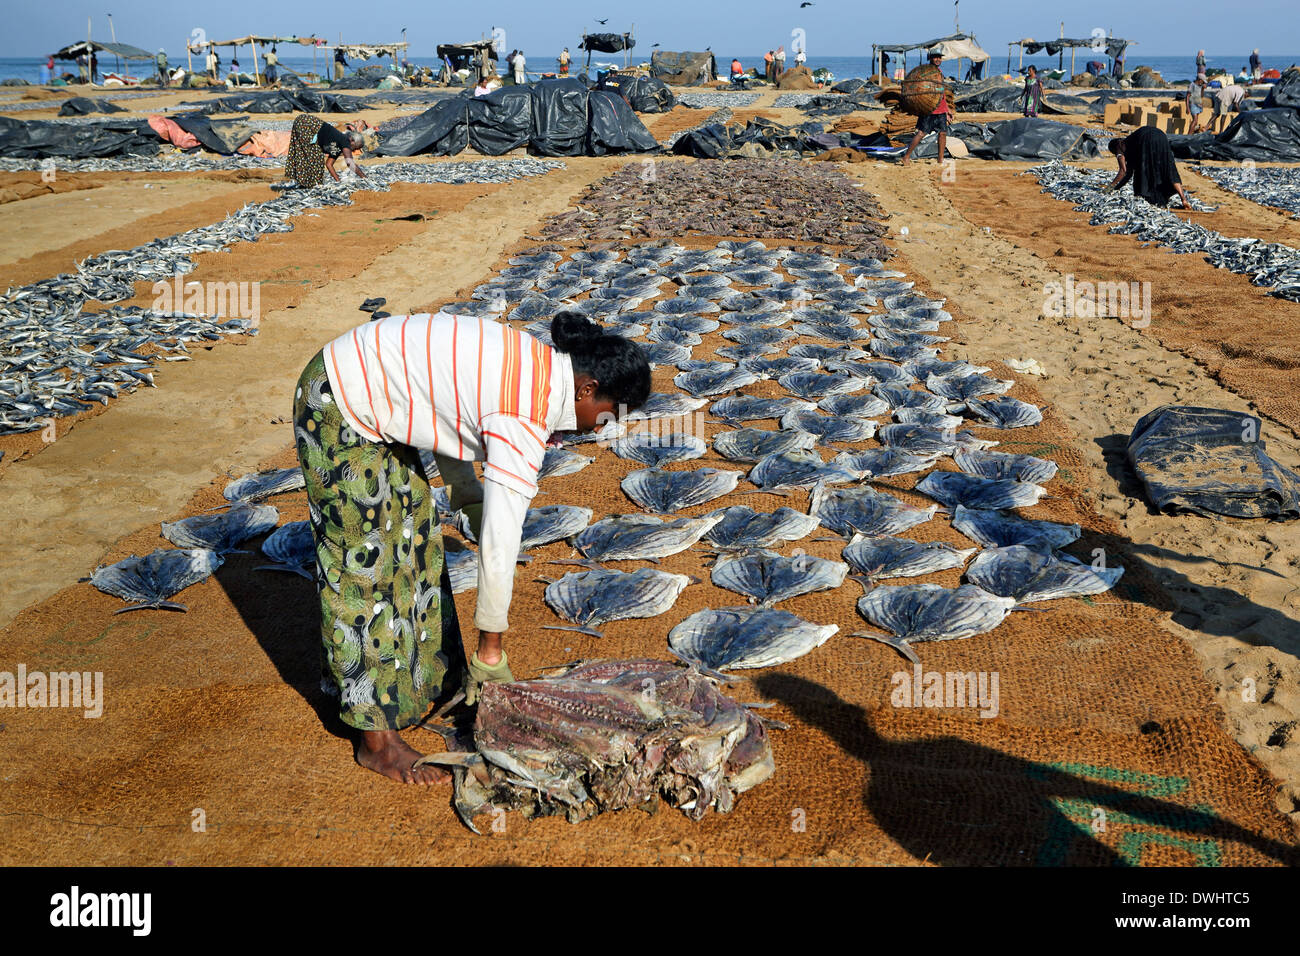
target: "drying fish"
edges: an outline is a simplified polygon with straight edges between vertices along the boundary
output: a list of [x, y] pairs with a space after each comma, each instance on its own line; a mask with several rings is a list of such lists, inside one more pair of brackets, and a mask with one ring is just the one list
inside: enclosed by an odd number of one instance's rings
[[898, 362], [905, 362], [911, 360], [935, 356], [938, 351], [937, 347], [917, 345], [902, 343], [890, 343], [878, 340], [872, 342], [872, 352], [879, 357]]
[[613, 451], [620, 457], [637, 461], [652, 466], [698, 458], [707, 451], [707, 443], [699, 437], [680, 433], [661, 435], [649, 432], [635, 432], [614, 443]]
[[856, 328], [861, 328], [861, 322], [856, 316], [840, 311], [823, 307], [807, 306], [793, 312], [792, 316], [794, 321], [821, 326], [832, 326]]
[[[771, 311], [774, 307], [770, 301], [748, 292], [731, 292], [723, 295], [719, 302], [721, 309], [725, 312]], [[724, 321], [729, 321], [729, 317], [725, 315], [719, 317]]]
[[776, 353], [778, 349], [774, 346], [758, 344], [737, 344], [720, 347], [715, 350], [718, 355], [738, 363], [742, 363], [746, 360]]
[[446, 548], [443, 553], [453, 594], [476, 589], [478, 581], [478, 556], [476, 552], [466, 549], [458, 549]]
[[858, 611], [870, 622], [892, 633], [888, 635], [864, 631], [853, 635], [886, 643], [914, 663], [919, 664], [919, 659], [910, 645], [923, 642], [961, 639], [985, 633], [998, 626], [1015, 605], [1015, 599], [993, 595], [974, 585], [964, 585], [954, 590], [931, 584], [874, 587], [858, 601]]
[[653, 308], [655, 312], [667, 315], [698, 315], [719, 312], [722, 308], [716, 303], [704, 298], [690, 296], [680, 297], [662, 299], [656, 302]]
[[983, 509], [970, 509], [959, 505], [953, 510], [952, 525], [957, 531], [986, 548], [1001, 548], [1020, 545], [1042, 550], [1057, 549], [1078, 540], [1082, 531], [1078, 524], [1069, 525], [1047, 521], [1027, 519], [1003, 512]]
[[743, 266], [729, 271], [726, 276], [744, 285], [753, 286], [770, 285], [781, 281], [780, 275], [768, 267], [756, 266]]
[[980, 424], [996, 428], [1014, 428], [1036, 425], [1042, 421], [1041, 411], [1034, 405], [1005, 396], [991, 399], [973, 399], [967, 402], [967, 408], [983, 420]]
[[575, 539], [574, 545], [585, 558], [595, 561], [626, 560], [656, 560], [685, 550], [693, 545], [725, 518], [720, 511], [697, 518], [681, 518], [669, 521], [646, 515], [623, 515], [602, 520], [591, 525]]
[[568, 573], [558, 580], [550, 582], [544, 593], [545, 602], [560, 616], [572, 622], [577, 627], [546, 626], [546, 629], [574, 630], [596, 637], [604, 636], [595, 627], [610, 621], [658, 616], [670, 609], [682, 591], [692, 580], [686, 576], [649, 569], [626, 572], [603, 569]]
[[776, 359], [762, 358], [744, 360], [740, 364], [741, 368], [767, 378], [778, 378], [783, 375], [803, 371], [816, 371], [820, 365], [814, 360], [784, 356]]
[[865, 342], [871, 339], [871, 331], [853, 326], [813, 323], [804, 321], [795, 323], [792, 327], [793, 332], [799, 335], [805, 335], [843, 343]]
[[963, 424], [964, 419], [960, 416], [918, 408], [901, 407], [893, 410], [893, 417], [897, 423], [904, 424], [920, 425], [942, 430], [954, 430]]
[[545, 452], [542, 465], [538, 475], [538, 480], [545, 478], [563, 476], [576, 473], [596, 460], [576, 453], [562, 446], [548, 446]]
[[890, 407], [885, 401], [873, 394], [844, 394], [827, 397], [817, 403], [818, 407], [832, 415], [857, 418], [867, 418], [887, 413]]
[[659, 319], [655, 322], [656, 326], [676, 329], [680, 331], [698, 334], [705, 334], [717, 330], [720, 325], [719, 321], [714, 319], [707, 319], [692, 315], [679, 315], [668, 318]]
[[791, 508], [783, 507], [773, 512], [758, 512], [746, 506], [733, 506], [713, 513], [709, 517], [718, 517], [716, 524], [704, 533], [704, 538], [722, 551], [745, 551], [769, 548], [805, 537], [819, 525], [815, 516], [801, 513]]
[[654, 343], [663, 344], [688, 347], [702, 344], [702, 338], [698, 334], [659, 322], [654, 322], [647, 337]]
[[1037, 484], [1001, 479], [989, 479], [956, 472], [932, 472], [916, 485], [916, 490], [952, 508], [959, 504], [967, 508], [991, 509], [995, 510], [1033, 506], [1047, 491]]
[[866, 387], [866, 381], [855, 376], [816, 372], [795, 372], [779, 377], [778, 382], [786, 391], [799, 398], [808, 400], [858, 391]]
[[593, 515], [591, 509], [566, 505], [549, 505], [528, 509], [522, 526], [520, 551], [525, 552], [544, 545], [569, 538], [579, 534], [587, 528]]
[[934, 455], [951, 455], [959, 448], [985, 449], [998, 443], [979, 439], [968, 431], [955, 432], [951, 429], [923, 425], [901, 424], [891, 424], [880, 427], [876, 436], [884, 445], [921, 456]]
[[673, 652], [686, 661], [696, 662], [714, 671], [768, 667], [797, 659], [826, 642], [839, 628], [834, 625], [816, 625], [785, 611], [765, 608], [733, 607], [700, 611], [691, 615], [670, 631], [668, 641]]
[[934, 358], [909, 361], [903, 367], [917, 379], [927, 379], [931, 376], [943, 378], [952, 378], [985, 373], [991, 370], [987, 367], [976, 366], [964, 360], [952, 361], [947, 361]]
[[937, 413], [941, 413], [947, 411], [947, 404], [944, 399], [927, 391], [894, 384], [876, 384], [872, 391], [892, 409], [910, 408]]
[[278, 570], [292, 572], [314, 581], [317, 556], [314, 540], [309, 521], [303, 520], [288, 523], [272, 532], [263, 543], [262, 551], [275, 565], [261, 566], [257, 570]]
[[661, 365], [676, 366], [685, 361], [690, 361], [692, 352], [689, 347], [675, 343], [656, 343], [642, 347], [652, 368]]
[[1123, 574], [1123, 568], [1118, 566], [1096, 568], [1082, 563], [1071, 557], [1023, 546], [988, 549], [980, 554], [966, 571], [967, 580], [993, 594], [1014, 599], [1019, 604], [1102, 593], [1112, 588]]
[[628, 497], [648, 511], [662, 514], [674, 512], [715, 499], [734, 490], [743, 472], [708, 468], [671, 472], [656, 468], [633, 471], [621, 481], [620, 486]]
[[716, 297], [726, 291], [730, 291], [731, 281], [727, 275], [715, 273], [705, 273], [701, 274], [685, 274], [678, 277], [677, 281], [684, 286], [680, 295], [684, 295], [704, 297]]
[[223, 563], [222, 557], [208, 548], [178, 550], [157, 550], [144, 557], [133, 555], [110, 566], [96, 568], [89, 579], [93, 586], [104, 592], [134, 603], [115, 612], [120, 613], [141, 609], [163, 609], [185, 611], [186, 606], [167, 600], [191, 585], [206, 579]]
[[903, 537], [863, 535], [854, 536], [843, 552], [843, 558], [872, 584], [883, 578], [916, 576], [961, 567], [978, 549], [957, 549], [940, 542], [919, 542]]
[[877, 345], [912, 346], [926, 347], [940, 345], [949, 341], [948, 337], [926, 333], [886, 328], [872, 328], [873, 339], [870, 345], [874, 351]]
[[889, 448], [878, 448], [860, 452], [843, 452], [832, 460], [851, 469], [863, 472], [867, 478], [880, 478], [922, 471], [934, 465], [938, 456], [917, 456]]
[[228, 484], [223, 492], [223, 496], [230, 502], [242, 501], [248, 503], [258, 502], [275, 495], [287, 492], [301, 490], [306, 486], [304, 476], [301, 468], [283, 468], [266, 470], [244, 476]]
[[790, 314], [775, 310], [770, 304], [765, 307], [755, 309], [730, 311], [728, 314], [721, 316], [721, 320], [737, 326], [755, 328], [777, 328], [790, 322]]
[[743, 344], [753, 344], [776, 345], [796, 337], [796, 333], [790, 330], [781, 328], [742, 325], [721, 331], [722, 337]]
[[849, 569], [847, 564], [807, 555], [785, 557], [770, 551], [763, 550], [719, 560], [712, 568], [711, 577], [713, 585], [742, 594], [762, 607], [770, 607], [782, 601], [805, 594], [839, 587], [843, 582]]
[[768, 455], [760, 460], [749, 473], [748, 480], [763, 491], [777, 491], [795, 488], [810, 488], [819, 483], [842, 483], [856, 481], [863, 477], [861, 472], [853, 470], [841, 462], [824, 462], [815, 451], [794, 451]]
[[164, 521], [161, 526], [162, 536], [183, 548], [206, 548], [224, 556], [237, 548], [240, 543], [274, 528], [279, 518], [279, 511], [272, 506], [254, 505], [238, 502], [224, 513], [193, 516], [169, 523]]
[[702, 396], [716, 395], [735, 390], [761, 380], [758, 373], [734, 366], [726, 369], [700, 369], [680, 373], [672, 379], [676, 385], [693, 395]]
[[707, 404], [707, 400], [690, 397], [678, 392], [672, 393], [652, 393], [641, 407], [623, 418], [621, 422], [628, 423], [636, 421], [683, 417]]
[[1041, 484], [1050, 481], [1056, 474], [1058, 469], [1055, 462], [1024, 454], [1003, 453], [988, 451], [959, 449], [952, 455], [957, 466], [964, 473], [990, 479], [1000, 479]]
[[938, 510], [937, 506], [916, 508], [887, 493], [881, 493], [868, 486], [861, 486], [848, 489], [832, 489], [821, 485], [814, 489], [810, 502], [810, 513], [815, 515], [823, 526], [847, 539], [851, 539], [855, 534], [878, 535], [891, 535], [900, 533], [932, 519]]
[[868, 377], [884, 385], [905, 386], [916, 384], [917, 379], [900, 366], [889, 362], [881, 361], [871, 361], [873, 362], [860, 363], [861, 371], [852, 373]]
[[545, 296], [532, 295], [524, 298], [517, 307], [508, 313], [507, 320], [514, 321], [532, 322], [553, 317], [557, 312], [566, 307], [564, 302]]
[[1009, 380], [996, 379], [980, 374], [974, 374], [957, 377], [942, 377], [931, 374], [927, 379], [927, 388], [933, 393], [949, 400], [953, 404], [948, 410], [960, 411], [969, 400], [988, 395], [1002, 394], [1015, 383]]
[[475, 816], [518, 809], [528, 818], [562, 814], [572, 824], [601, 813], [635, 807], [653, 812], [661, 798], [696, 821], [712, 809], [724, 814], [734, 808], [738, 795], [766, 780], [775, 770], [764, 721], [725, 695], [697, 669], [654, 660], [598, 660], [578, 664], [559, 676], [512, 683], [490, 683], [483, 688], [472, 732], [447, 730], [448, 752], [430, 754], [419, 762], [451, 766], [455, 780], [455, 807], [463, 822], [476, 833]]
[[751, 428], [744, 428], [736, 431], [722, 432], [715, 436], [713, 442], [715, 451], [732, 461], [755, 462], [766, 456], [790, 451], [811, 449], [816, 442], [817, 435], [802, 431], [769, 431]]
[[868, 324], [875, 329], [885, 331], [897, 331], [931, 333], [939, 331], [939, 323], [931, 319], [918, 317], [903, 313], [890, 312], [879, 316], [873, 315], [868, 318]]
[[709, 413], [724, 422], [731, 423], [769, 419], [779, 419], [788, 412], [798, 408], [811, 410], [816, 407], [813, 403], [789, 398], [768, 399], [742, 395], [737, 395], [723, 399], [712, 404]]
[[811, 433], [816, 436], [819, 444], [828, 444], [863, 441], [874, 436], [877, 426], [875, 422], [866, 418], [829, 416], [810, 411], [793, 410], [781, 418], [781, 428]]
[[868, 357], [869, 353], [859, 348], [851, 346], [829, 346], [817, 344], [800, 344], [790, 348], [787, 354], [793, 357], [808, 358], [814, 359], [823, 365], [832, 362], [851, 362]]

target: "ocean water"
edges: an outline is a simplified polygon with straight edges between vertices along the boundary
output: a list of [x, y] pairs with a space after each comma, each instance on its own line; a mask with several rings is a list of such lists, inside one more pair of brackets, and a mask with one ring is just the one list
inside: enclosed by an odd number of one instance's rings
[[[1130, 68], [1149, 65], [1169, 81], [1190, 80], [1195, 74], [1195, 49], [1184, 56], [1147, 56], [1130, 47], [1126, 65]], [[847, 57], [809, 55], [807, 65], [812, 69], [824, 67], [830, 70], [837, 80], [868, 76], [874, 71], [869, 51], [866, 55]], [[40, 57], [0, 58], [0, 79], [17, 78], [37, 84], [44, 59]], [[315, 71], [323, 76], [332, 74], [330, 54], [322, 52], [314, 61], [311, 56], [281, 55], [281, 63], [299, 72]], [[100, 57], [99, 70], [127, 72], [138, 77], [153, 74], [153, 64], [139, 61], [116, 63], [111, 54]], [[1247, 64], [1249, 53], [1237, 56], [1207, 56], [1207, 65], [1234, 73]], [[991, 55], [984, 72], [986, 77], [1007, 72], [1008, 62], [1005, 51], [995, 48], [987, 48]], [[527, 59], [529, 72], [554, 71], [557, 66], [553, 57], [533, 52]], [[1300, 56], [1270, 56], [1264, 58], [1264, 67], [1282, 70], [1294, 63], [1300, 63]], [[591, 69], [623, 66], [623, 58], [608, 54], [594, 54]], [[1023, 59], [1025, 67], [1032, 63], [1040, 69], [1056, 69], [1058, 59], [1041, 54]], [[764, 51], [738, 55], [747, 71], [756, 66], [762, 70]], [[1089, 59], [1106, 59], [1088, 50], [1078, 50], [1075, 59], [1075, 70], [1082, 73]], [[414, 65], [438, 68], [441, 62], [435, 57], [411, 56]], [[169, 50], [169, 63], [172, 68], [187, 65], [183, 49], [179, 54]], [[727, 74], [734, 53], [716, 56], [720, 72]], [[76, 73], [75, 64], [56, 60], [55, 73]], [[245, 48], [240, 68], [251, 73], [251, 57]], [[649, 51], [634, 50], [631, 63], [643, 62]], [[390, 62], [384, 59], [354, 62], [348, 70], [364, 65]], [[920, 51], [914, 51], [907, 58], [908, 69], [918, 64]], [[1010, 60], [1010, 69], [1014, 74], [1021, 62], [1014, 53]], [[230, 57], [227, 49], [222, 56], [222, 73], [228, 68]], [[947, 75], [956, 75], [955, 62], [944, 65]], [[583, 60], [575, 55], [574, 73], [581, 69]], [[1063, 67], [1069, 71], [1070, 57], [1066, 50]], [[196, 58], [194, 64], [201, 71], [202, 63]], [[787, 66], [793, 66], [793, 57], [787, 57]], [[900, 65], [896, 58], [890, 69]], [[970, 65], [963, 62], [963, 72]]]

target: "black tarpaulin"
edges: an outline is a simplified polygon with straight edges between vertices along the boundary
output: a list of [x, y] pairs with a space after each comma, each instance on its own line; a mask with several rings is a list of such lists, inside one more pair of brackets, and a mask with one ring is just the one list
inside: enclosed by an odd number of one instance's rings
[[1171, 513], [1184, 512], [1245, 518], [1293, 519], [1300, 516], [1300, 475], [1278, 464], [1266, 454], [1257, 416], [1220, 409], [1165, 405], [1140, 418], [1127, 445], [1128, 460], [1143, 483], [1149, 498], [1159, 510]]
[[125, 110], [108, 100], [83, 97], [74, 97], [63, 102], [59, 110], [58, 116], [85, 115], [99, 113], [107, 114], [125, 112]]
[[588, 154], [595, 156], [617, 153], [654, 151], [658, 149], [657, 142], [636, 117], [628, 103], [618, 94], [612, 91], [592, 90], [588, 96], [589, 119], [586, 145]]
[[377, 152], [381, 155], [408, 156], [425, 153], [436, 155], [454, 155], [464, 150], [468, 143], [467, 103], [470, 98], [468, 91], [459, 96], [437, 104], [415, 117], [408, 125], [393, 133], [382, 135]]
[[1094, 135], [1081, 127], [1035, 117], [1022, 117], [1017, 119], [988, 124], [990, 134], [986, 142], [966, 143], [971, 154], [986, 159], [1018, 160], [1037, 159], [1083, 159], [1094, 158], [1100, 154], [1098, 142]]
[[587, 129], [587, 99], [589, 92], [584, 84], [575, 78], [540, 81], [533, 86], [533, 121], [530, 136], [530, 151], [542, 156], [575, 156], [584, 154]]
[[615, 53], [632, 49], [635, 45], [635, 41], [630, 35], [609, 33], [585, 35], [579, 45], [579, 49], [595, 52]]
[[250, 137], [254, 131], [245, 123], [246, 117], [224, 120], [214, 120], [200, 113], [189, 113], [170, 117], [180, 128], [194, 136], [207, 149], [213, 152], [228, 155], [235, 153]]
[[65, 60], [74, 60], [81, 55], [91, 52], [107, 52], [123, 59], [136, 60], [153, 60], [156, 55], [141, 48], [126, 43], [91, 41], [79, 41], [63, 48], [53, 55], [56, 59]]
[[76, 159], [128, 155], [154, 155], [160, 150], [158, 137], [144, 120], [107, 120], [83, 124], [74, 124], [45, 121], [23, 121], [0, 116], [0, 156], [19, 158], [59, 157]]
[[531, 132], [532, 95], [530, 88], [522, 85], [501, 88], [483, 96], [468, 98], [466, 110], [469, 145], [484, 155], [500, 155], [528, 144]]
[[1296, 109], [1300, 109], [1300, 71], [1295, 67], [1289, 67], [1282, 75], [1278, 82], [1274, 84], [1264, 104], [1264, 108], [1273, 108], [1282, 107]]
[[640, 75], [632, 76], [614, 73], [604, 75], [596, 85], [596, 89], [609, 90], [617, 93], [624, 98], [634, 111], [646, 113], [657, 113], [670, 111], [676, 104], [676, 100], [672, 93], [662, 81], [654, 77]]
[[1246, 160], [1277, 162], [1300, 162], [1300, 110], [1289, 108], [1274, 108], [1248, 111], [1237, 115], [1225, 130], [1216, 136], [1205, 133], [1188, 136], [1170, 136], [1170, 144], [1176, 157], [1184, 159], [1203, 159], [1237, 161]]

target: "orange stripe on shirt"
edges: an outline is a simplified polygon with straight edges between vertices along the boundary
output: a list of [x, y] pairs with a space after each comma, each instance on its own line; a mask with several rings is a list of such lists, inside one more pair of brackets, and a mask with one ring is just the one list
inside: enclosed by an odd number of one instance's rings
[[376, 359], [380, 369], [384, 388], [384, 395], [388, 405], [390, 421], [393, 414], [394, 408], [389, 391], [387, 375], [382, 362], [382, 353], [379, 335], [379, 322], [374, 322], [376, 339]]
[[531, 413], [533, 421], [544, 425], [549, 416], [549, 391], [551, 385], [553, 350], [534, 340], [533, 371], [533, 389]]
[[531, 487], [536, 487], [536, 481], [525, 478], [497, 465], [489, 462], [485, 462], [484, 467], [499, 471], [506, 475]]
[[[376, 438], [382, 439], [382, 436], [370, 429], [361, 422], [352, 407], [345, 392], [341, 392], [344, 403], [352, 417], [365, 431], [372, 431]], [[334, 370], [336, 380], [340, 380], [337, 360], [334, 353], [333, 343], [330, 344], [330, 357]]]
[[[527, 460], [528, 456], [512, 442], [507, 438], [501, 434], [485, 430], [483, 433], [484, 438], [492, 438], [497, 439], [506, 444], [520, 456]], [[544, 442], [538, 442], [544, 448], [545, 448]]]
[[503, 400], [500, 411], [513, 415], [518, 414], [520, 403], [521, 382], [523, 371], [523, 338], [518, 331], [511, 329], [508, 345], [509, 365], [507, 369], [508, 374], [503, 375]]
[[362, 374], [366, 389], [366, 393], [371, 410], [373, 419], [377, 422], [378, 418], [374, 408], [368, 375], [356, 328], [354, 329], [352, 335], [357, 354], [359, 368]]
[[406, 327], [411, 317], [407, 316], [403, 321], [401, 331], [401, 346], [405, 384], [405, 391], [408, 407], [408, 429], [405, 444], [410, 445], [411, 440], [414, 414], [414, 403], [410, 384], [409, 369], [406, 348]]
[[[434, 401], [434, 382], [432, 370], [431, 348], [432, 322], [426, 322], [426, 358], [428, 377], [428, 383], [432, 431], [434, 436], [433, 451], [436, 452], [438, 447], [438, 435], [436, 405]], [[414, 408], [412, 408], [412, 418], [414, 413]]]

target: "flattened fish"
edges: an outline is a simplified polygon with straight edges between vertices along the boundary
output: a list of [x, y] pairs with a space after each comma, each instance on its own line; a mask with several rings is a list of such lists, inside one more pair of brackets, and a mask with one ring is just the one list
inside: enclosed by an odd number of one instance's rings
[[825, 462], [815, 451], [796, 451], [768, 455], [760, 460], [750, 472], [748, 477], [750, 482], [763, 490], [774, 491], [795, 488], [810, 488], [819, 483], [841, 483], [859, 480], [864, 475], [841, 462]]
[[1004, 548], [992, 548], [981, 553], [966, 571], [967, 580], [993, 594], [1014, 599], [1019, 604], [1101, 593], [1110, 589], [1124, 573], [1121, 566], [1093, 568], [1071, 557], [1024, 546], [1011, 546]]
[[278, 522], [279, 512], [272, 506], [247, 504], [239, 501], [224, 513], [199, 515], [169, 523], [164, 521], [161, 526], [162, 536], [183, 548], [205, 548], [224, 555], [234, 551], [242, 542], [271, 530]]
[[855, 376], [818, 372], [794, 372], [782, 376], [777, 380], [783, 388], [795, 397], [807, 400], [815, 400], [823, 397], [858, 391], [866, 387], [866, 381]]
[[602, 520], [591, 525], [575, 539], [574, 545], [587, 559], [598, 561], [623, 560], [654, 560], [684, 551], [725, 520], [724, 512], [718, 511], [696, 518], [684, 517], [669, 521], [646, 515], [623, 515]]
[[1082, 531], [1078, 524], [1069, 525], [1047, 521], [1027, 519], [1001, 511], [967, 508], [958, 504], [953, 512], [952, 525], [957, 531], [986, 548], [998, 548], [1021, 545], [1041, 550], [1059, 548], [1078, 540]]
[[1031, 426], [1042, 422], [1042, 412], [1034, 405], [1006, 396], [987, 399], [973, 399], [967, 402], [967, 408], [982, 419], [981, 425], [997, 428], [1014, 428]]
[[651, 432], [634, 432], [614, 443], [613, 450], [620, 457], [637, 461], [652, 466], [698, 458], [707, 451], [707, 443], [699, 437], [682, 433], [662, 435]]
[[904, 537], [865, 535], [857, 534], [843, 550], [843, 556], [853, 569], [873, 583], [883, 578], [916, 576], [937, 571], [961, 567], [978, 549], [957, 549], [940, 542], [918, 542]]
[[230, 502], [242, 501], [249, 503], [258, 502], [277, 494], [299, 490], [305, 488], [305, 480], [301, 468], [290, 468], [265, 470], [244, 476], [229, 483], [223, 491], [223, 496]]
[[668, 640], [671, 650], [684, 660], [697, 662], [715, 671], [767, 667], [797, 659], [822, 644], [839, 629], [834, 625], [817, 625], [782, 610], [750, 607], [731, 607], [701, 611], [691, 615], [671, 630]]
[[714, 450], [730, 460], [745, 462], [755, 462], [769, 455], [798, 450], [811, 449], [817, 440], [817, 436], [808, 432], [794, 431], [769, 431], [752, 428], [745, 428], [735, 431], [718, 433], [713, 440]]
[[818, 526], [817, 518], [784, 506], [773, 512], [760, 512], [745, 506], [733, 506], [711, 513], [721, 519], [703, 535], [705, 539], [722, 551], [742, 551], [771, 548], [783, 542], [788, 542], [804, 538]]
[[849, 569], [847, 564], [807, 555], [788, 557], [764, 550], [721, 559], [712, 567], [711, 578], [713, 584], [741, 594], [763, 607], [770, 607], [783, 600], [809, 593], [837, 588], [843, 583]]
[[467, 590], [473, 590], [477, 588], [478, 578], [478, 556], [476, 552], [468, 549], [458, 549], [446, 548], [444, 554], [450, 582], [453, 593], [460, 593]]
[[1037, 484], [999, 479], [988, 479], [957, 472], [933, 472], [916, 484], [916, 490], [951, 508], [959, 504], [967, 508], [991, 509], [996, 510], [1033, 506], [1047, 491]]
[[309, 521], [303, 520], [288, 523], [272, 532], [263, 543], [262, 552], [275, 564], [260, 566], [257, 570], [276, 570], [296, 573], [314, 582], [317, 556], [313, 537]]
[[707, 396], [732, 391], [760, 380], [760, 374], [740, 367], [720, 370], [700, 369], [682, 372], [672, 379], [677, 386], [696, 396]]
[[955, 432], [951, 429], [945, 429], [922, 425], [892, 424], [881, 427], [876, 434], [883, 445], [921, 456], [938, 455], [951, 455], [959, 448], [983, 449], [997, 443], [980, 439], [968, 431]]
[[874, 587], [858, 601], [858, 611], [870, 622], [892, 633], [887, 635], [871, 632], [858, 633], [853, 635], [886, 643], [915, 664], [919, 659], [910, 645], [915, 643], [959, 639], [986, 633], [1000, 624], [1015, 605], [1015, 599], [993, 595], [974, 585], [964, 585], [956, 589], [948, 589], [932, 584]]
[[795, 410], [788, 413], [781, 418], [781, 428], [815, 434], [819, 444], [825, 444], [864, 441], [874, 436], [877, 426], [875, 422], [867, 418], [847, 417], [820, 414], [816, 412]]
[[832, 459], [849, 468], [863, 472], [865, 477], [880, 478], [921, 471], [933, 466], [939, 456], [916, 456], [890, 448], [881, 448], [858, 452], [844, 452]]
[[706, 400], [688, 396], [679, 392], [671, 393], [652, 393], [642, 407], [624, 417], [622, 421], [628, 423], [644, 420], [683, 417], [707, 404]]
[[872, 391], [892, 409], [911, 408], [939, 413], [947, 411], [947, 403], [943, 398], [922, 389], [915, 389], [894, 384], [876, 384]]
[[542, 465], [538, 475], [539, 480], [546, 478], [563, 476], [575, 473], [590, 465], [595, 459], [573, 452], [562, 446], [548, 446], [545, 452]]
[[815, 408], [814, 403], [788, 398], [769, 399], [743, 395], [728, 397], [712, 404], [709, 413], [721, 421], [732, 423], [769, 419], [778, 419], [791, 410], [800, 408], [810, 410]]
[[849, 394], [830, 396], [818, 402], [818, 408], [835, 416], [862, 418], [869, 418], [887, 413], [890, 405], [873, 394]]
[[525, 552], [537, 547], [574, 536], [586, 529], [593, 515], [592, 509], [566, 505], [550, 505], [527, 509], [521, 535], [520, 551]]
[[654, 617], [669, 610], [691, 579], [684, 575], [672, 574], [652, 569], [642, 569], [632, 572], [601, 569], [579, 572], [572, 572], [549, 584], [544, 593], [545, 602], [560, 616], [574, 623], [577, 627], [546, 626], [546, 629], [574, 630], [597, 637], [603, 636], [596, 626], [614, 620]]
[[831, 489], [823, 485], [814, 489], [810, 503], [810, 512], [817, 516], [823, 526], [847, 539], [858, 533], [870, 535], [891, 535], [899, 533], [933, 518], [939, 507], [916, 508], [887, 493], [881, 493], [868, 486], [845, 489]]
[[743, 472], [700, 467], [687, 471], [666, 471], [656, 468], [633, 471], [619, 484], [629, 498], [648, 511], [662, 514], [674, 512], [715, 499], [734, 490]]
[[223, 564], [223, 558], [211, 549], [198, 548], [170, 550], [159, 549], [144, 557], [133, 555], [110, 566], [96, 568], [90, 579], [92, 585], [102, 591], [134, 603], [115, 612], [120, 613], [141, 609], [164, 609], [186, 611], [185, 605], [167, 600], [191, 585], [204, 580]]
[[969, 449], [959, 449], [952, 455], [958, 468], [964, 473], [990, 479], [999, 479], [1042, 484], [1051, 481], [1058, 469], [1055, 462], [1024, 454], [1017, 454]]

